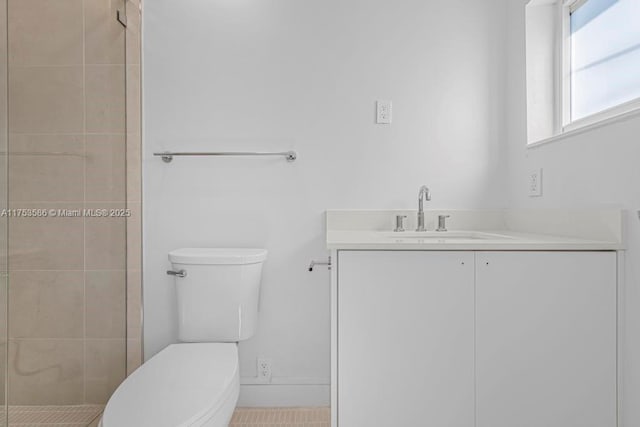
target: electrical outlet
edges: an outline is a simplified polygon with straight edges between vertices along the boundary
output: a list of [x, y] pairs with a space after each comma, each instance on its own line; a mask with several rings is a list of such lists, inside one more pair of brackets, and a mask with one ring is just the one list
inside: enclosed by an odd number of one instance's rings
[[536, 169], [531, 171], [529, 175], [528, 188], [528, 193], [530, 197], [537, 197], [542, 196], [542, 177], [543, 169]]
[[376, 105], [377, 107], [376, 111], [377, 111], [376, 123], [381, 124], [390, 124], [392, 121], [392, 105], [391, 101], [382, 100], [378, 100]]
[[259, 380], [265, 383], [270, 383], [272, 375], [271, 366], [271, 360], [269, 359], [257, 358], [257, 376]]

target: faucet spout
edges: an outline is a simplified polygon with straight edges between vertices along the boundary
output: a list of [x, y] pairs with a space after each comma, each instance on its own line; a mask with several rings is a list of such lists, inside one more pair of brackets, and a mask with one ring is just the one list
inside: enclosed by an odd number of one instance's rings
[[431, 199], [430, 189], [424, 185], [419, 189], [418, 202], [418, 215], [417, 213], [418, 225], [416, 231], [420, 232], [422, 231], [426, 231], [424, 221], [424, 200], [428, 201], [432, 200]]

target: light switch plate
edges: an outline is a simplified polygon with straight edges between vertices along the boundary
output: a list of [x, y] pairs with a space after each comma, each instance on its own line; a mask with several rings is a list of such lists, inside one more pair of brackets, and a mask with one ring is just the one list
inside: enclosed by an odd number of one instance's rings
[[376, 104], [376, 109], [377, 113], [376, 118], [376, 124], [390, 124], [392, 121], [392, 102], [387, 100], [378, 100]]
[[528, 193], [530, 197], [538, 197], [542, 196], [542, 180], [543, 176], [542, 175], [543, 171], [540, 167], [540, 169], [535, 169], [530, 172], [528, 178]]

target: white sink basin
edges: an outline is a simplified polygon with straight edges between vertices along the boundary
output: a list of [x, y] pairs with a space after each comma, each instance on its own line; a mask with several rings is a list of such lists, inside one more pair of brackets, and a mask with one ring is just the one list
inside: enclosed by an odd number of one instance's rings
[[513, 239], [513, 237], [499, 234], [474, 231], [454, 231], [438, 232], [434, 231], [416, 232], [404, 231], [406, 232], [381, 232], [382, 235], [389, 238], [398, 239], [403, 239], [438, 240], [445, 240], [449, 241], [454, 240], [492, 240]]

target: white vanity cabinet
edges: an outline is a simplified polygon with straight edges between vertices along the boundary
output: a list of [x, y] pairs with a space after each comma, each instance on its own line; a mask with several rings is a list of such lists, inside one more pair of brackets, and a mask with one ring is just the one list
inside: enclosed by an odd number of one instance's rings
[[334, 427], [384, 427], [409, 425], [432, 427], [616, 427], [616, 304], [617, 272], [616, 251], [559, 252], [515, 251], [511, 252], [360, 250], [339, 250], [334, 277]]
[[340, 251], [338, 262], [338, 360], [337, 369], [338, 421], [340, 427], [384, 427], [401, 426], [474, 427], [474, 253], [466, 252], [382, 251]]
[[616, 252], [478, 252], [476, 259], [476, 323], [477, 427], [616, 427], [616, 333], [617, 265]]

